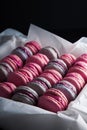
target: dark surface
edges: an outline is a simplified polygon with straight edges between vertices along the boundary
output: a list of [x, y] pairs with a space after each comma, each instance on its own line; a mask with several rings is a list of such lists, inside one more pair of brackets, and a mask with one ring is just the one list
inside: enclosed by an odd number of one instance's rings
[[30, 23], [32, 23], [43, 28], [56, 34], [72, 42], [76, 41], [77, 40], [81, 37], [83, 36], [87, 36], [87, 0], [39, 0], [41, 1], [35, 0], [27, 0], [21, 1], [23, 0], [1, 0], [0, 3], [0, 32], [7, 28], [13, 28], [18, 30], [25, 34], [27, 34], [29, 27]]

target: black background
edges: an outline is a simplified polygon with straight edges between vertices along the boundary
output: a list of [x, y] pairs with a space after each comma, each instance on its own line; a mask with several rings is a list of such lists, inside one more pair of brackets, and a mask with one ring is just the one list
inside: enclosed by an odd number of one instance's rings
[[81, 37], [83, 36], [87, 36], [87, 0], [39, 0], [41, 1], [35, 0], [22, 0], [24, 1], [20, 0], [1, 0], [0, 3], [0, 32], [7, 28], [13, 28], [18, 30], [27, 35], [30, 24], [31, 23], [43, 28], [56, 34], [72, 42], [76, 41], [77, 40]]

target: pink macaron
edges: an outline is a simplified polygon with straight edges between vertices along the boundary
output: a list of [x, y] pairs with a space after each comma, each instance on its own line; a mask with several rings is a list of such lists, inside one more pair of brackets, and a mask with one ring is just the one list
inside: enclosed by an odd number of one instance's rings
[[78, 66], [74, 66], [70, 68], [68, 72], [74, 72], [78, 73], [83, 77], [86, 82], [87, 80], [87, 71], [84, 67]]
[[38, 65], [40, 64], [34, 63], [30, 63], [32, 62], [28, 63], [22, 68], [17, 71], [13, 72], [8, 75], [7, 81], [14, 83], [16, 86], [24, 85], [28, 85], [26, 84], [28, 83], [33, 80], [33, 79], [39, 75], [40, 75], [41, 71], [42, 73], [42, 68]]
[[67, 65], [68, 68], [74, 64], [76, 60], [76, 57], [72, 54], [66, 53], [68, 54], [64, 54], [60, 56], [60, 59], [64, 60], [64, 61]]
[[41, 44], [37, 43], [39, 42], [34, 41], [30, 41], [24, 44], [26, 45], [23, 45], [27, 47], [33, 52], [31, 53], [35, 54], [42, 48]]
[[52, 89], [48, 89], [48, 90], [44, 95], [39, 97], [39, 98], [37, 106], [50, 111], [55, 112], [56, 112], [66, 109], [68, 104], [68, 99], [66, 97], [61, 91], [54, 88], [50, 88]]
[[25, 69], [25, 67], [29, 69], [33, 74], [34, 72], [35, 77], [41, 74], [42, 73], [42, 69], [40, 65], [34, 62], [28, 62], [30, 63], [26, 63], [24, 67]]
[[7, 81], [7, 76], [8, 78], [9, 73], [17, 70], [23, 66], [23, 62], [22, 61], [18, 56], [10, 54], [10, 55], [7, 56], [3, 58], [0, 62], [0, 81], [3, 82]]
[[87, 63], [83, 61], [76, 61], [74, 65], [74, 66], [78, 66], [79, 67], [80, 66], [86, 69], [87, 71]]
[[45, 78], [49, 81], [52, 86], [57, 83], [62, 79], [62, 76], [57, 70], [53, 69], [46, 69], [48, 70], [44, 70], [42, 74], [41, 73], [40, 77], [44, 77]]
[[86, 82], [87, 80], [87, 64], [83, 59], [82, 61], [82, 57], [80, 61], [80, 57], [78, 58], [79, 60], [76, 60], [76, 61], [73, 67], [70, 68], [68, 72], [74, 72], [72, 71], [79, 73], [85, 80]]
[[7, 82], [2, 82], [4, 83], [0, 83], [0, 97], [8, 98], [12, 98], [10, 97], [12, 96], [14, 91], [15, 91], [16, 87], [13, 83]]
[[42, 68], [46, 66], [48, 64], [49, 60], [47, 56], [43, 54], [37, 53], [38, 54], [31, 56], [33, 57], [28, 58], [26, 63], [34, 62], [35, 63], [39, 64], [41, 67]]
[[10, 65], [14, 71], [22, 67], [23, 66], [23, 62], [22, 61], [17, 55], [11, 54], [7, 56], [1, 60], [1, 63], [5, 62], [6, 63]]
[[7, 81], [12, 83], [16, 85], [17, 87], [21, 85], [26, 85], [28, 82], [28, 77], [25, 76], [25, 74], [19, 71], [15, 72], [9, 74], [11, 75], [8, 75], [8, 77]]
[[82, 54], [82, 55], [78, 57], [76, 61], [83, 61], [87, 63], [87, 53], [86, 53]]
[[18, 71], [10, 73], [8, 76], [8, 77], [7, 81], [10, 82], [14, 83], [16, 86], [25, 85], [32, 80], [33, 80], [33, 76], [31, 72], [28, 70], [24, 68], [20, 69]]
[[67, 73], [67, 74], [63, 79], [70, 82], [71, 83], [76, 87], [78, 94], [84, 86], [85, 85], [85, 81], [83, 77], [78, 73], [74, 72], [70, 72], [72, 73]]

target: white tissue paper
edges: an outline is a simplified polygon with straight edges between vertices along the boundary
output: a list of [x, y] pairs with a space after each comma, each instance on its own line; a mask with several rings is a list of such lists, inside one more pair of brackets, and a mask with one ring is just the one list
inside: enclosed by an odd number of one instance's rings
[[[70, 103], [67, 109], [67, 110], [56, 113], [55, 113], [33, 106], [18, 102], [7, 99], [0, 97], [0, 128], [3, 130], [36, 130], [34, 129], [43, 130], [87, 130], [87, 85], [85, 85], [85, 86], [76, 99]], [[29, 30], [28, 36], [26, 36], [21, 33], [17, 31], [12, 29], [8, 29], [1, 33], [0, 36], [0, 58], [2, 58], [7, 55], [15, 48], [18, 46], [22, 45], [26, 42], [32, 40], [34, 40], [42, 44], [43, 47], [48, 45], [51, 46], [52, 46], [58, 49], [60, 54], [61, 55], [65, 53], [71, 53], [75, 55], [77, 57], [84, 53], [86, 53], [87, 49], [87, 38], [83, 37], [79, 40], [73, 44], [66, 40], [58, 36], [47, 31], [36, 26], [31, 24]]]

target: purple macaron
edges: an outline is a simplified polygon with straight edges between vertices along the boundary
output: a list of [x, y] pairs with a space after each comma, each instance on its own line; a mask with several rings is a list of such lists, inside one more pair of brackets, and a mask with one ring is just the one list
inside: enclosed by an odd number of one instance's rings
[[36, 105], [38, 99], [38, 95], [36, 91], [35, 91], [31, 88], [30, 88], [27, 86], [19, 86], [15, 91], [13, 96], [12, 97], [13, 100], [25, 103], [31, 105]]

